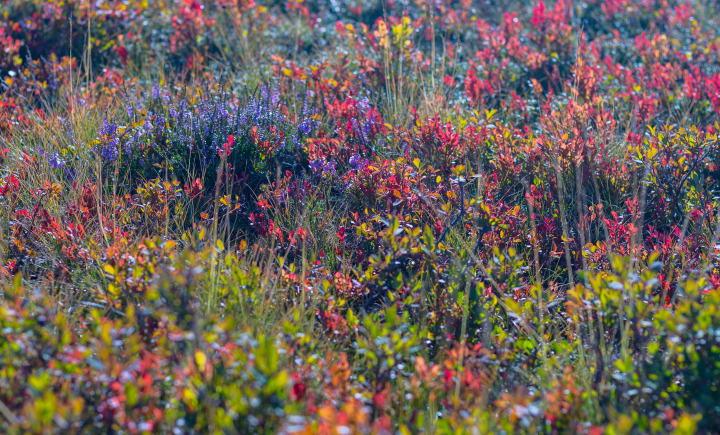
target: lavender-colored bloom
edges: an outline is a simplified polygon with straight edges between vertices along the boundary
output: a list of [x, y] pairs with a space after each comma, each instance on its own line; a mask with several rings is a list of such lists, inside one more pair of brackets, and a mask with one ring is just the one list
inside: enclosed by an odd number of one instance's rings
[[362, 133], [364, 137], [369, 137], [370, 133], [370, 129], [372, 125], [375, 121], [375, 117], [374, 112], [371, 112], [368, 121], [363, 125], [362, 129]]
[[361, 159], [360, 156], [356, 155], [352, 155], [349, 161], [350, 166], [354, 169], [356, 169]]
[[65, 168], [64, 171], [65, 176], [67, 181], [72, 182], [75, 180], [76, 176], [76, 174], [74, 168]]
[[[239, 105], [231, 93], [205, 93], [194, 105], [185, 100], [174, 102], [164, 94], [164, 88], [152, 87], [153, 109], [146, 118], [140, 137], [130, 137], [128, 142], [132, 144], [131, 148], [135, 149], [136, 144], [148, 139], [153, 142], [153, 136], [164, 135], [167, 140], [167, 146], [175, 150], [184, 151], [198, 158], [200, 164], [212, 168], [218, 161], [217, 151], [232, 133], [239, 140], [247, 137], [255, 126], [259, 141], [277, 140], [278, 132], [293, 132], [285, 137], [279, 145], [279, 150], [286, 146], [300, 146], [301, 137], [312, 134], [317, 124], [306, 115], [312, 111], [312, 107], [303, 107], [302, 123], [294, 125], [278, 108], [280, 97], [279, 91], [268, 86], [260, 88], [259, 94]], [[164, 114], [169, 117], [167, 126]], [[322, 171], [324, 160], [318, 169]], [[110, 149], [105, 153], [110, 156]], [[159, 102], [163, 107], [158, 107]]]
[[306, 115], [307, 117], [308, 103], [307, 97], [306, 97], [303, 102], [303, 105], [301, 109], [301, 116], [305, 117]]
[[315, 174], [318, 175], [328, 174], [335, 175], [336, 173], [335, 162], [331, 161], [329, 162], [324, 159], [326, 158], [319, 158], [310, 163], [310, 167]]
[[352, 120], [353, 127], [362, 144], [366, 146], [367, 146], [367, 142], [361, 128], [360, 128], [356, 119]]
[[303, 119], [297, 126], [297, 130], [292, 136], [292, 143], [295, 148], [301, 147], [300, 146], [299, 140], [302, 133], [307, 136], [311, 134], [315, 129], [317, 124], [315, 120], [311, 119]]
[[94, 150], [100, 153], [101, 157], [105, 160], [112, 162], [117, 158], [119, 138], [115, 137], [117, 130], [117, 124], [108, 122], [107, 118], [104, 118], [102, 127], [99, 132], [100, 136], [105, 140], [105, 145], [99, 150]]
[[154, 126], [150, 118], [151, 117], [147, 117], [146, 116], [145, 121], [143, 126], [146, 133], [149, 134], [152, 132]]
[[273, 107], [276, 107], [279, 103], [280, 99], [280, 95], [278, 89], [274, 87], [270, 93], [270, 96], [269, 100]]
[[320, 158], [310, 162], [310, 168], [316, 173], [320, 172], [325, 164], [325, 160], [324, 158]]
[[112, 137], [115, 133], [117, 129], [117, 124], [108, 122], [107, 118], [103, 118], [103, 125], [100, 131], [100, 135], [103, 136]]
[[110, 162], [114, 162], [117, 158], [118, 154], [118, 150], [117, 145], [120, 140], [116, 138], [108, 142], [103, 148], [100, 153], [102, 158]]
[[46, 159], [50, 167], [54, 169], [60, 169], [64, 167], [66, 163], [65, 161], [60, 158], [57, 152], [55, 152], [50, 156], [46, 156]]
[[323, 173], [325, 174], [329, 174], [336, 175], [335, 162], [330, 161], [332, 162], [328, 162], [323, 165]]
[[308, 103], [311, 97], [312, 97], [312, 93], [311, 91], [307, 91], [305, 95], [305, 97], [303, 101], [303, 105], [301, 111], [301, 117], [308, 117], [315, 113], [310, 113], [316, 111], [314, 110], [309, 110], [309, 106]]
[[350, 158], [349, 163], [352, 169], [355, 170], [361, 169], [367, 166], [369, 160], [361, 158], [359, 155], [354, 155]]
[[305, 135], [309, 135], [314, 130], [316, 126], [316, 122], [314, 120], [310, 119], [305, 119], [299, 123], [298, 126], [298, 130], [305, 134]]

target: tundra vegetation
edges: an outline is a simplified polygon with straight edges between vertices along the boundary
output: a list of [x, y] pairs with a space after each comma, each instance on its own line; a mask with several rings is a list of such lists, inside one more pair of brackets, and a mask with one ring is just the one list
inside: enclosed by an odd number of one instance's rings
[[0, 432], [10, 434], [420, 434], [601, 434], [718, 433], [720, 417], [720, 3], [704, 0], [117, 0], [1, 0], [0, 15]]

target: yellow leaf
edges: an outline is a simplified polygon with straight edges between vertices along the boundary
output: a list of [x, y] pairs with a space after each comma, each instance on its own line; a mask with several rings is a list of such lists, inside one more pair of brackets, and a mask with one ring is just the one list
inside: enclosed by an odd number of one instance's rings
[[207, 362], [207, 357], [202, 351], [198, 350], [195, 353], [195, 360], [197, 365], [199, 369], [204, 370], [205, 367]]
[[42, 374], [39, 376], [29, 376], [28, 381], [33, 388], [39, 391], [43, 391], [49, 383], [50, 379], [46, 374]]
[[108, 323], [104, 323], [101, 327], [101, 333], [100, 335], [102, 340], [106, 345], [110, 345], [112, 341], [111, 330], [111, 325]]
[[111, 275], [115, 275], [117, 272], [115, 268], [111, 265], [109, 264], [105, 264], [103, 267], [104, 271]]
[[188, 388], [184, 390], [183, 395], [184, 401], [187, 403], [193, 403], [196, 399], [197, 397], [193, 390], [192, 390]]
[[109, 284], [108, 287], [108, 291], [111, 295], [116, 296], [118, 296], [121, 292], [120, 288], [113, 284]]

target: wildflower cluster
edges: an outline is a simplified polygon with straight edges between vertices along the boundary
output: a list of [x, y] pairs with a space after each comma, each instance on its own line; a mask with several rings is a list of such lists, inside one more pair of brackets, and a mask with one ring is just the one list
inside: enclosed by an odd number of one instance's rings
[[286, 434], [487, 433], [716, 433], [720, 424], [720, 120], [720, 53], [717, 6], [694, 0], [483, 1], [365, 0], [350, 2], [230, 0], [118, 1], [0, 1], [0, 373], [0, 433], [282, 433]]

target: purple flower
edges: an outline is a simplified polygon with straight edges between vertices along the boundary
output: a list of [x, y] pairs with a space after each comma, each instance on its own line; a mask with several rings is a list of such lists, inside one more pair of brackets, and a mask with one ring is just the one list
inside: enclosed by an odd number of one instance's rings
[[314, 130], [316, 126], [316, 122], [314, 120], [310, 119], [305, 119], [298, 124], [298, 130], [305, 134], [305, 135], [309, 135]]
[[108, 142], [103, 148], [100, 153], [102, 158], [108, 161], [113, 162], [117, 159], [118, 153], [117, 145], [120, 140], [116, 138]]
[[149, 134], [151, 133], [153, 129], [153, 125], [149, 117], [147, 117], [146, 116], [145, 121], [143, 126], [146, 133]]
[[70, 182], [74, 181], [76, 177], [76, 174], [74, 168], [65, 168], [64, 171], [66, 179], [67, 180]]
[[361, 169], [367, 166], [369, 160], [361, 158], [359, 155], [354, 155], [350, 158], [349, 163], [352, 169], [355, 170]]
[[110, 138], [110, 137], [114, 136], [115, 133], [117, 129], [117, 124], [108, 122], [107, 118], [103, 118], [103, 125], [100, 131], [100, 135], [103, 136]]
[[374, 112], [371, 112], [368, 121], [364, 124], [362, 128], [362, 132], [364, 137], [369, 137], [370, 135], [370, 129], [372, 125], [375, 121], [375, 117]]
[[115, 137], [117, 130], [117, 124], [108, 122], [107, 118], [104, 118], [102, 127], [99, 132], [101, 139], [106, 144], [99, 151], [102, 158], [111, 162], [116, 160], [118, 152], [117, 146], [119, 142], [119, 138]]
[[357, 120], [353, 118], [352, 123], [356, 133], [359, 138], [361, 143], [367, 147], [367, 143], [362, 131], [358, 124]]
[[350, 166], [354, 169], [356, 169], [361, 158], [357, 155], [353, 155], [350, 159], [349, 162]]
[[274, 88], [270, 91], [268, 91], [267, 87], [263, 86], [261, 90], [261, 94], [264, 100], [270, 102], [273, 107], [277, 106], [280, 100], [280, 95], [278, 89]]
[[330, 174], [334, 175], [336, 174], [335, 163], [331, 161], [332, 162], [328, 162], [323, 165], [323, 173], [326, 174]]
[[53, 152], [52, 156], [46, 156], [46, 159], [50, 167], [54, 169], [59, 169], [64, 167], [66, 163], [64, 160], [60, 159], [60, 158], [57, 152]]
[[310, 163], [310, 167], [316, 175], [321, 175], [328, 174], [335, 175], [336, 173], [335, 162], [331, 161], [329, 162], [324, 159], [326, 158], [319, 158]]
[[325, 159], [324, 158], [320, 158], [315, 160], [310, 163], [310, 168], [316, 173], [321, 171], [322, 170], [325, 163]]

